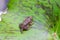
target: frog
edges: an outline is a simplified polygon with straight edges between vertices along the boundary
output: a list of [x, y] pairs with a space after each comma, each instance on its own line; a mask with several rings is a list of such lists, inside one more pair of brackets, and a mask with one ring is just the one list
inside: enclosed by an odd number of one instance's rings
[[24, 30], [25, 31], [29, 30], [30, 26], [32, 26], [33, 22], [33, 20], [32, 16], [27, 17], [21, 24], [19, 24], [20, 31], [22, 34]]

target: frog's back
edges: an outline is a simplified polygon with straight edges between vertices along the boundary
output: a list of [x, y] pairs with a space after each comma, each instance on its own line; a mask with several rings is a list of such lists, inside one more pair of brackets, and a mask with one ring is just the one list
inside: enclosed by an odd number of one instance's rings
[[27, 17], [23, 23], [25, 25], [29, 24], [32, 20], [30, 19], [32, 18]]

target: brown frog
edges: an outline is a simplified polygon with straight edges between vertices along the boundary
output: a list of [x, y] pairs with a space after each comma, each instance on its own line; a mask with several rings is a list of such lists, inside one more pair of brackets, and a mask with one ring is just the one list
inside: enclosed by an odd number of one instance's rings
[[32, 16], [30, 16], [26, 18], [23, 22], [24, 23], [19, 24], [19, 27], [22, 34], [24, 32], [22, 31], [27, 31], [32, 24], [33, 18], [32, 20]]

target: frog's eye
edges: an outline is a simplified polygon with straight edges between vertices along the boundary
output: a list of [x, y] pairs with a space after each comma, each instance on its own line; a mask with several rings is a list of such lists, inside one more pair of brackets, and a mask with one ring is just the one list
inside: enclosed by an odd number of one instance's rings
[[27, 18], [29, 18], [28, 16]]
[[31, 18], [32, 18], [32, 16], [28, 17]]

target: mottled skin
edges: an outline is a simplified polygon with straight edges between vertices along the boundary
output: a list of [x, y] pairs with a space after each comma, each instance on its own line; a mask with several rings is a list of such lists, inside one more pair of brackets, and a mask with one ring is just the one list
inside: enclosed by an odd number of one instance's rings
[[22, 34], [24, 32], [22, 31], [28, 30], [31, 25], [32, 25], [32, 20], [33, 22], [32, 16], [30, 16], [26, 18], [23, 23], [19, 24], [19, 27]]

